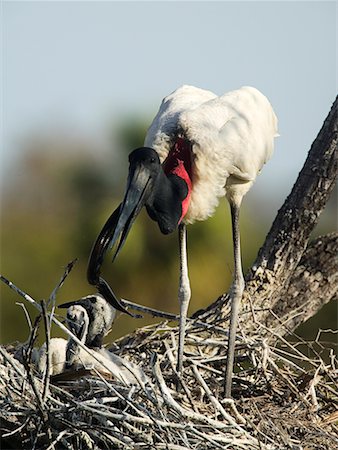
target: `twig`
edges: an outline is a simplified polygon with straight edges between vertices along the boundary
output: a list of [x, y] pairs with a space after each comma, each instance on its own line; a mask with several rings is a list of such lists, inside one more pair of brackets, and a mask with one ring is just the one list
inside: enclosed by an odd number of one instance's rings
[[[179, 315], [172, 313], [167, 312], [144, 306], [126, 299], [120, 299], [121, 304], [125, 307], [150, 314], [154, 317], [158, 317], [172, 321], [179, 321]], [[196, 320], [196, 319], [192, 317], [187, 319], [187, 323], [196, 326], [202, 327], [205, 329], [210, 329], [224, 333], [227, 337], [228, 332], [225, 328], [218, 327], [214, 324], [209, 324], [200, 320]]]
[[48, 392], [49, 385], [50, 381], [50, 368], [51, 364], [50, 343], [50, 323], [48, 319], [46, 307], [46, 303], [43, 299], [40, 303], [42, 310], [42, 314], [44, 325], [45, 332], [46, 354], [47, 356], [46, 361], [46, 365], [43, 383], [44, 386], [43, 391], [42, 398], [42, 402], [45, 403]]
[[[186, 410], [179, 405], [173, 398], [168, 388], [165, 383], [160, 367], [159, 360], [154, 357], [155, 361], [153, 365], [153, 371], [160, 388], [164, 401], [172, 408], [176, 411], [181, 415], [189, 419], [201, 421], [210, 425], [216, 428], [221, 428], [219, 429], [227, 428], [227, 425], [223, 423], [213, 419], [206, 417], [201, 414], [193, 412]], [[243, 431], [232, 418], [229, 422], [233, 427], [239, 431]]]
[[[216, 411], [218, 411], [224, 418], [228, 423], [234, 426], [237, 426], [237, 424], [231, 416], [225, 411], [223, 407], [213, 394], [208, 386], [200, 374], [195, 364], [194, 366], [194, 363], [191, 367], [196, 379], [200, 385], [201, 385], [210, 401], [214, 406]], [[236, 411], [236, 418], [241, 422], [239, 423], [245, 424], [246, 422], [244, 418], [240, 415], [236, 409], [235, 407], [233, 411]]]
[[27, 418], [20, 426], [16, 428], [12, 431], [7, 433], [3, 433], [2, 436], [2, 438], [5, 438], [13, 436], [18, 433], [25, 428], [25, 427], [29, 422], [31, 419], [32, 418], [28, 417]]
[[77, 258], [76, 258], [69, 263], [68, 263], [62, 276], [59, 282], [53, 290], [49, 297], [49, 298], [47, 302], [48, 307], [51, 303], [54, 307], [57, 293], [60, 289], [71, 271], [78, 260]]
[[[41, 314], [39, 314], [35, 319], [34, 324], [30, 333], [29, 339], [28, 340], [28, 344], [27, 348], [23, 347], [22, 348], [22, 352], [23, 362], [25, 362], [27, 366], [30, 366], [32, 360], [32, 356], [34, 351], [34, 345], [37, 338], [39, 325], [40, 323], [41, 318]], [[27, 380], [25, 376], [22, 387], [22, 391], [24, 391], [26, 382]]]
[[[224, 450], [224, 440], [222, 444], [221, 444], [216, 441], [216, 437], [214, 434], [212, 437], [205, 433], [200, 432], [200, 431], [191, 425], [190, 424], [189, 428], [193, 433], [194, 434], [202, 438], [206, 445], [207, 441], [208, 442], [214, 446], [211, 448], [219, 448], [223, 450]], [[232, 441], [233, 443], [233, 439], [229, 439], [228, 437], [227, 442]]]
[[166, 349], [166, 353], [167, 355], [172, 368], [173, 372], [177, 378], [181, 387], [182, 387], [189, 401], [191, 406], [195, 412], [198, 412], [188, 388], [187, 388], [186, 384], [183, 380], [179, 375], [176, 369], [175, 362], [175, 360], [171, 349], [167, 341], [168, 340], [164, 340], [164, 344]]
[[30, 366], [25, 358], [23, 360], [23, 364], [25, 368], [27, 375], [28, 380], [31, 387], [35, 395], [37, 401], [38, 409], [40, 413], [42, 420], [44, 421], [47, 419], [41, 395], [36, 385], [36, 380], [32, 374], [32, 371]]
[[309, 396], [311, 397], [313, 404], [313, 410], [316, 411], [319, 409], [318, 401], [317, 399], [315, 387], [319, 382], [321, 377], [319, 376], [319, 372], [321, 368], [320, 365], [315, 372], [315, 373], [312, 379], [309, 384], [309, 387], [308, 392], [305, 397], [305, 399]]
[[42, 310], [40, 305], [31, 297], [12, 283], [12, 282], [7, 279], [7, 278], [0, 274], [0, 280], [6, 284], [13, 290], [16, 292], [27, 301], [41, 312]]
[[16, 305], [21, 306], [23, 310], [27, 321], [30, 332], [32, 331], [32, 324], [31, 319], [28, 312], [26, 307], [23, 303], [19, 302], [16, 302]]
[[175, 314], [159, 310], [141, 305], [130, 301], [125, 299], [120, 299], [121, 304], [125, 307], [129, 307], [131, 309], [147, 313], [153, 316], [154, 317], [158, 317], [167, 319], [175, 321], [179, 321], [179, 316]]
[[52, 450], [55, 446], [65, 435], [69, 434], [69, 431], [67, 430], [62, 430], [57, 436], [46, 449], [47, 450]]

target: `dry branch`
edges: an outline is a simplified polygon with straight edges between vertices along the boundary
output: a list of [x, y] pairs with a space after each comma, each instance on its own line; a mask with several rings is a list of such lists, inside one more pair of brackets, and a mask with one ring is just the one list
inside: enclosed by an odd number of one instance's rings
[[272, 310], [272, 314], [267, 317], [266, 322], [267, 326], [271, 328], [278, 328], [282, 319], [285, 328], [294, 331], [301, 324], [317, 313], [323, 305], [337, 298], [338, 286], [338, 233], [332, 233], [325, 236], [319, 237], [309, 244], [298, 265], [290, 278], [290, 283], [282, 301], [277, 302]]

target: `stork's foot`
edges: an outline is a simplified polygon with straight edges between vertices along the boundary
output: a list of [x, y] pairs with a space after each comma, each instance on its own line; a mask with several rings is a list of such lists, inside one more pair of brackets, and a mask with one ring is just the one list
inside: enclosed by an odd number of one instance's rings
[[232, 285], [229, 293], [230, 297], [231, 307], [230, 322], [229, 331], [228, 346], [226, 366], [225, 375], [225, 385], [224, 390], [226, 398], [231, 398], [231, 394], [232, 380], [235, 348], [236, 334], [237, 328], [238, 314], [241, 300], [245, 286], [243, 277], [239, 277]]
[[183, 375], [183, 368], [182, 371], [179, 373], [180, 372], [176, 372], [176, 390], [177, 392], [181, 392], [183, 388], [183, 381], [182, 383]]

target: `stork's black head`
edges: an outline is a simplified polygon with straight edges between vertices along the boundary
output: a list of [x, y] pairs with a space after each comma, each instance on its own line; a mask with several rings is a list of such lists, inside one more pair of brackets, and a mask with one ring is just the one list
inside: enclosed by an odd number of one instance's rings
[[132, 225], [142, 207], [146, 206], [149, 216], [158, 223], [161, 231], [166, 234], [173, 232], [184, 216], [189, 205], [191, 188], [191, 175], [190, 144], [178, 139], [173, 151], [162, 167], [158, 154], [154, 149], [146, 147], [138, 148], [129, 154], [129, 170], [126, 191], [123, 201], [106, 222], [93, 247], [89, 261], [87, 275], [89, 283], [95, 285], [103, 296], [117, 309], [126, 312], [106, 282], [100, 275], [100, 269], [103, 262], [104, 256], [108, 249], [116, 245], [113, 260], [117, 256], [125, 241]]
[[158, 173], [160, 166], [160, 161], [159, 157], [157, 153], [154, 149], [147, 147], [141, 147], [132, 151], [129, 155], [128, 160], [129, 158], [130, 167], [138, 165], [142, 165], [146, 168], [152, 173]]
[[162, 233], [167, 234], [172, 232], [176, 229], [178, 224], [185, 214], [185, 203], [189, 201], [191, 185], [186, 182], [190, 181], [183, 162], [177, 159], [174, 163], [172, 169], [165, 173], [161, 164], [158, 154], [154, 149], [146, 147], [140, 147], [129, 154], [129, 164], [130, 162], [127, 186], [125, 196], [119, 212], [119, 217], [111, 242], [113, 246], [121, 233], [121, 238], [116, 251], [115, 257], [121, 248], [133, 223], [141, 208], [145, 205], [148, 213], [151, 218], [157, 222]]

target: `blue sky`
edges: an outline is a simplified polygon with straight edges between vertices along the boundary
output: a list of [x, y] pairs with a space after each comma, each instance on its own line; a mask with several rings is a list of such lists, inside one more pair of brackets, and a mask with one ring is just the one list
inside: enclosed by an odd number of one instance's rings
[[15, 164], [20, 153], [18, 142], [31, 132], [46, 129], [60, 123], [81, 133], [108, 139], [107, 123], [112, 123], [128, 113], [154, 115], [162, 98], [182, 84], [192, 84], [220, 94], [244, 85], [254, 85], [270, 99], [279, 118], [280, 137], [277, 142], [275, 155], [263, 172], [256, 189], [281, 199], [288, 193], [304, 161], [306, 154], [324, 119], [336, 94], [336, 2], [314, 2], [104, 2], [24, 2], [2, 1], [2, 129], [3, 133], [1, 153], [2, 165], [6, 169]]

